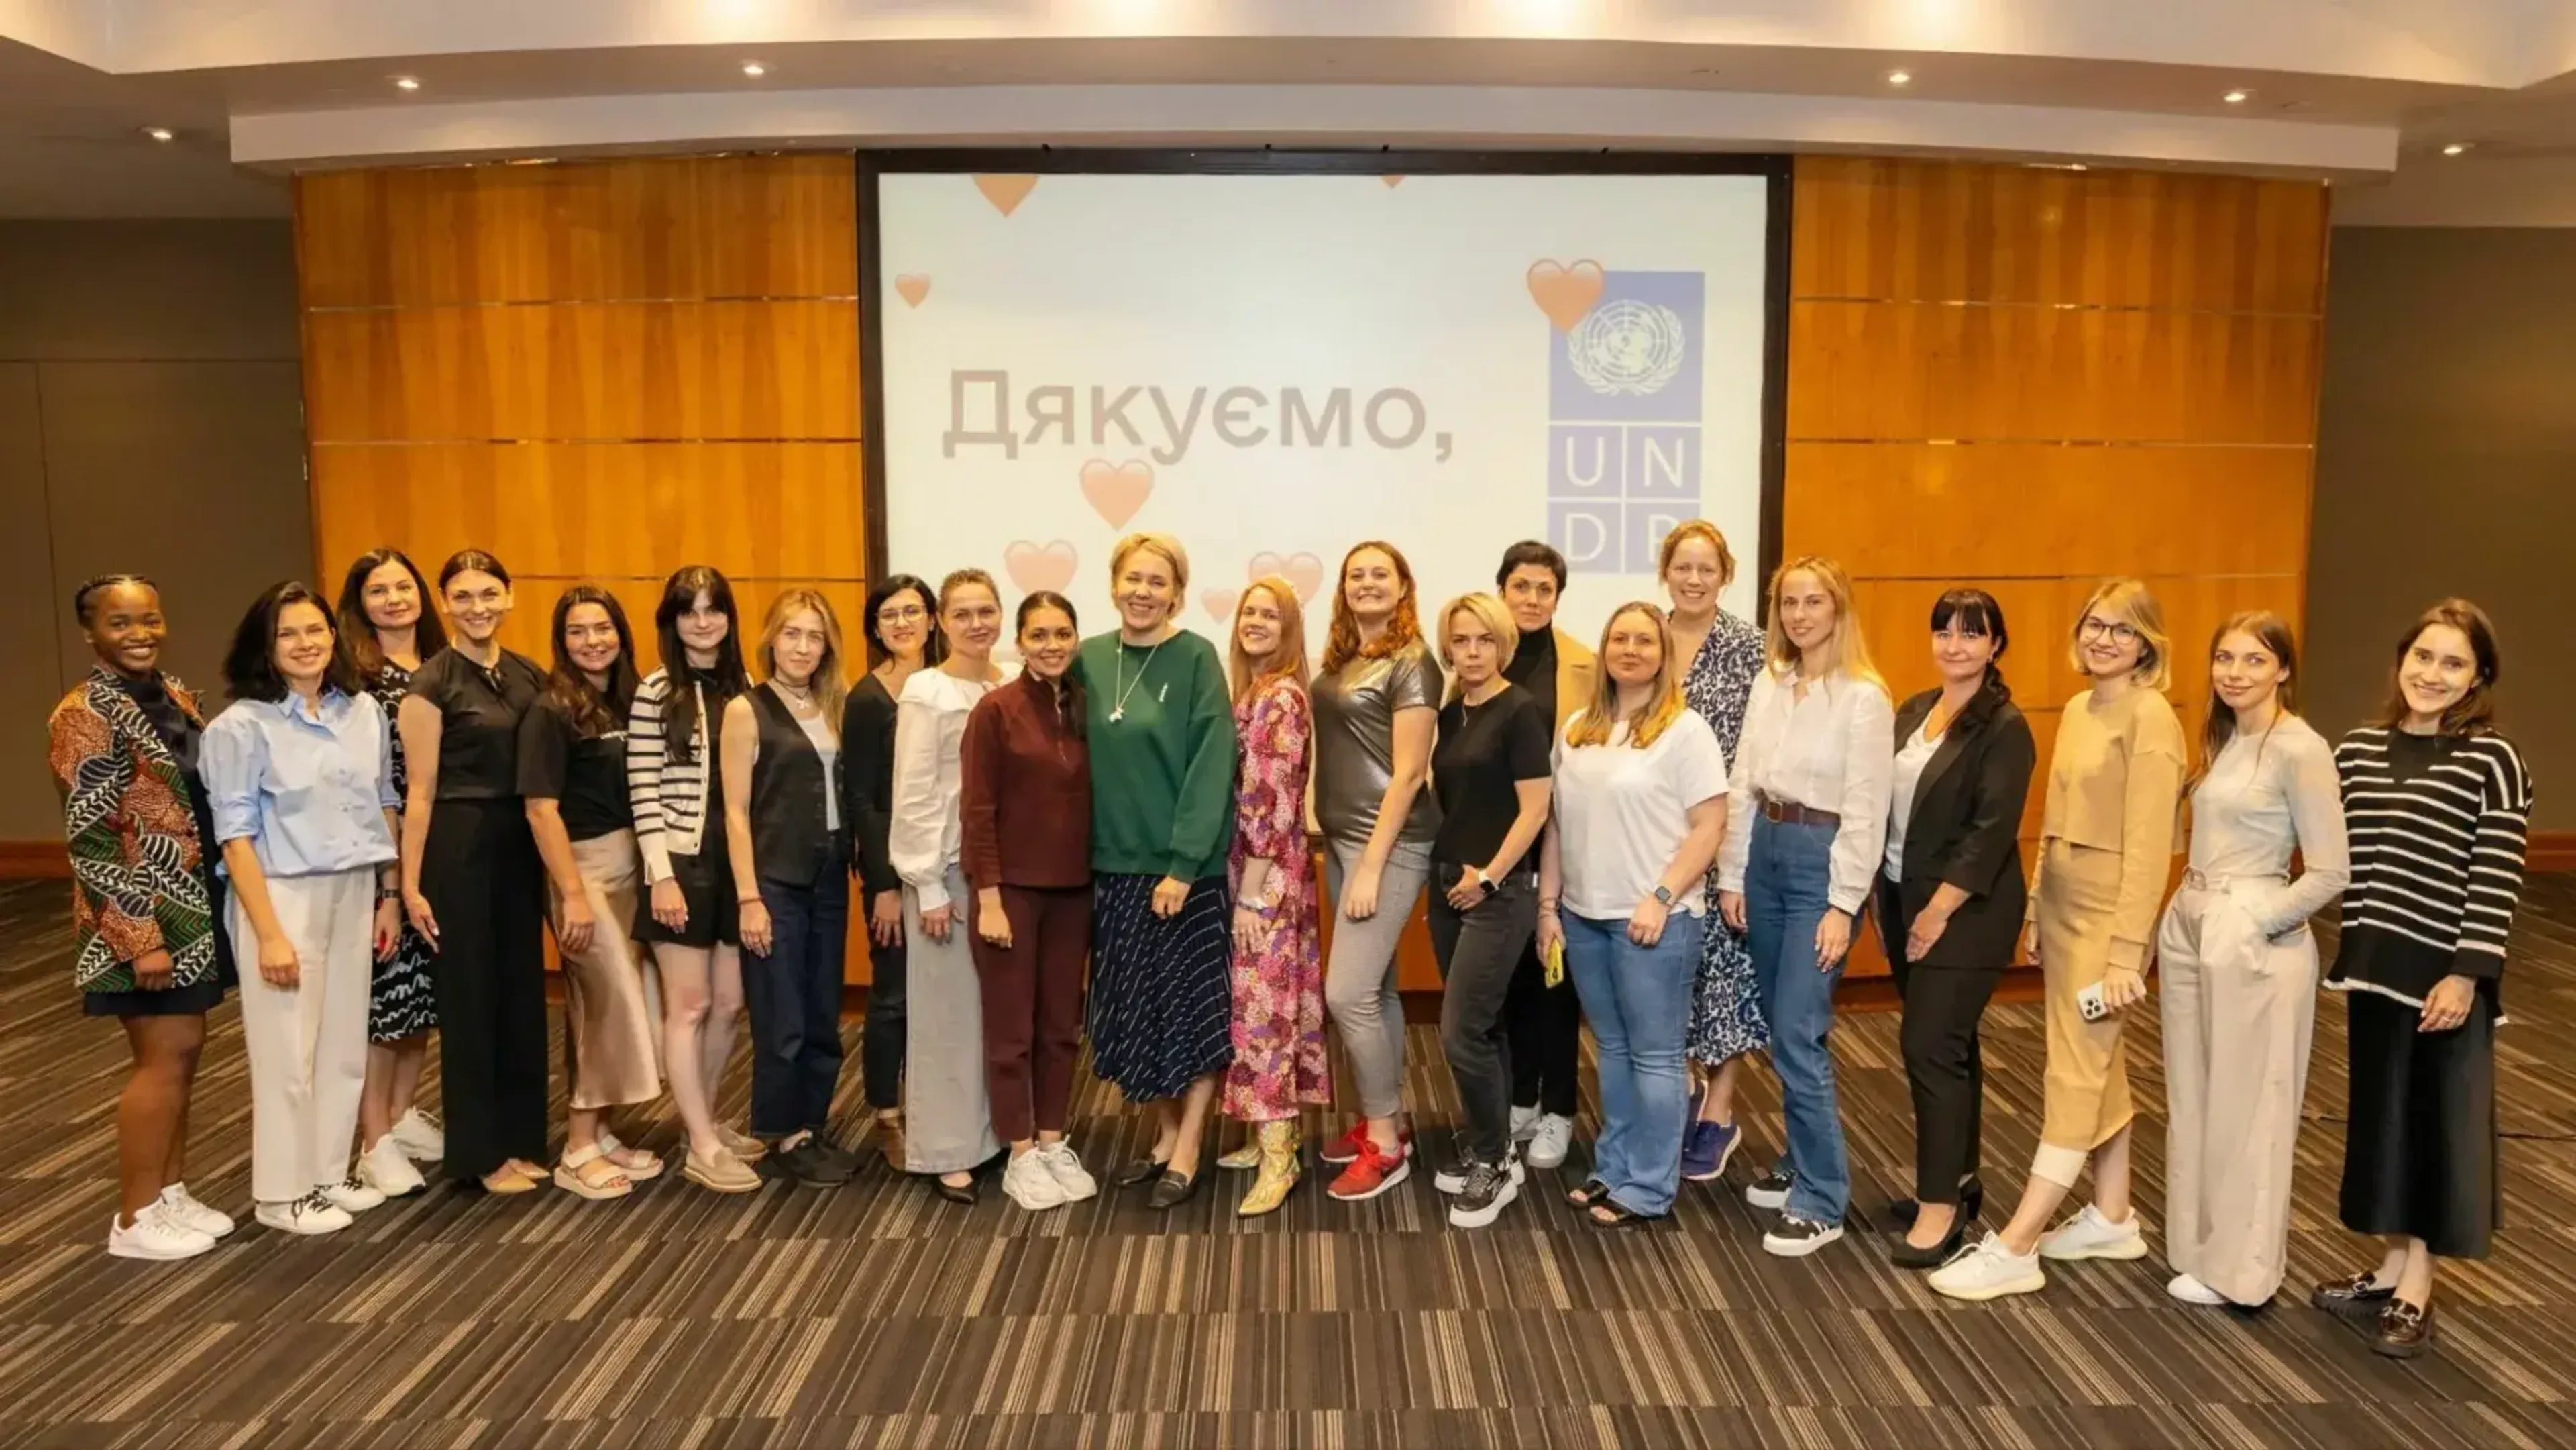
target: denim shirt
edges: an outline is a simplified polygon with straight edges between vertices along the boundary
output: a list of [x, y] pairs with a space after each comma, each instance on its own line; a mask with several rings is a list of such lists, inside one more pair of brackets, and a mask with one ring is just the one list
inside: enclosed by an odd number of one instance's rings
[[293, 693], [282, 701], [237, 700], [206, 728], [201, 748], [201, 770], [210, 799], [218, 843], [249, 838], [265, 874], [278, 877], [310, 876], [375, 866], [395, 859], [398, 851], [384, 812], [401, 804], [393, 782], [392, 730], [382, 706], [370, 695], [350, 696], [330, 688], [314, 713]]

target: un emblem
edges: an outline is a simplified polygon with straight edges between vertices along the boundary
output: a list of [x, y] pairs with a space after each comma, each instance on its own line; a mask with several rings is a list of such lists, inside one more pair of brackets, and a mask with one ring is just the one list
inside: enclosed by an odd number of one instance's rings
[[1566, 337], [1567, 361], [1574, 372], [1595, 394], [1640, 396], [1657, 394], [1679, 373], [1685, 359], [1686, 337], [1683, 318], [1670, 307], [1632, 299], [1617, 299], [1597, 305]]

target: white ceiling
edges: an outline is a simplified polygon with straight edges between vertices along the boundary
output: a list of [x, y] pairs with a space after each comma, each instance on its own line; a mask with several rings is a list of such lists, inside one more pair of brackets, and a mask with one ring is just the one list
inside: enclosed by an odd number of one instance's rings
[[643, 149], [949, 144], [1490, 145], [1640, 149], [1895, 151], [2333, 177], [2343, 222], [2576, 225], [2576, 5], [2559, 0], [1608, 0], [459, 0], [430, 5], [312, 0], [0, 0], [0, 216], [277, 215], [287, 208], [283, 176], [301, 167]]

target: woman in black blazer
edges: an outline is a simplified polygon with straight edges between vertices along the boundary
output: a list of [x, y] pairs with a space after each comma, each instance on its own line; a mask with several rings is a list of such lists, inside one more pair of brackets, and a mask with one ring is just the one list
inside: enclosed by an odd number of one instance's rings
[[1936, 1268], [1963, 1244], [1983, 1202], [1978, 1176], [1982, 1073], [1978, 1031], [1982, 1012], [2016, 953], [2027, 897], [2017, 837], [2037, 753], [2030, 727], [2012, 702], [1999, 665], [2009, 640], [1999, 602], [1982, 590], [1961, 588], [1944, 593], [1931, 610], [1932, 652], [1944, 684], [1908, 699], [1896, 713], [1894, 785], [1883, 877], [1875, 894], [1880, 931], [1903, 1006], [1901, 1042], [1916, 1118], [1916, 1199], [1895, 1203], [1892, 1217], [1908, 1231], [1891, 1253], [1902, 1267]]

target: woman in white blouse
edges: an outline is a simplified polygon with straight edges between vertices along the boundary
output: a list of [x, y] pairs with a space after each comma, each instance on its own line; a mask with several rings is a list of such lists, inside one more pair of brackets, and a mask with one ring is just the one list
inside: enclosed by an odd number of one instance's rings
[[937, 1174], [940, 1196], [971, 1207], [978, 1195], [973, 1170], [996, 1157], [1002, 1148], [991, 1127], [981, 1017], [980, 983], [962, 916], [971, 897], [962, 873], [961, 746], [969, 713], [991, 688], [1012, 676], [990, 659], [1003, 622], [994, 581], [982, 570], [963, 569], [946, 576], [939, 590], [938, 621], [947, 643], [947, 659], [906, 679], [897, 706], [888, 855], [904, 887], [911, 943], [907, 960], [905, 1168], [914, 1173]]
[[1892, 787], [1893, 706], [1852, 614], [1850, 578], [1831, 560], [1809, 555], [1785, 565], [1773, 579], [1764, 667], [1753, 686], [1729, 785], [1730, 817], [1720, 861], [1720, 909], [1728, 923], [1746, 932], [1784, 1100], [1787, 1151], [1767, 1176], [1747, 1190], [1748, 1203], [1780, 1213], [1762, 1242], [1773, 1255], [1804, 1256], [1840, 1238], [1849, 1196], [1849, 1174], [1828, 1040], [1833, 1021], [1833, 999], [1860, 911], [1881, 865]]
[[[2274, 613], [2253, 610], [2226, 621], [2212, 641], [2210, 702], [2199, 772], [2185, 788], [2192, 807], [2188, 868], [2158, 930], [2163, 1036], [2169, 1097], [2167, 1237], [2171, 1296], [2194, 1304], [2258, 1306], [2270, 1300], [2283, 1280], [2292, 1174], [2315, 1012], [2320, 956], [2307, 920], [2336, 899], [2351, 877], [2333, 748], [2292, 711], [2297, 649], [2289, 625]], [[2304, 865], [2294, 880], [2289, 869], [2294, 850]]]

